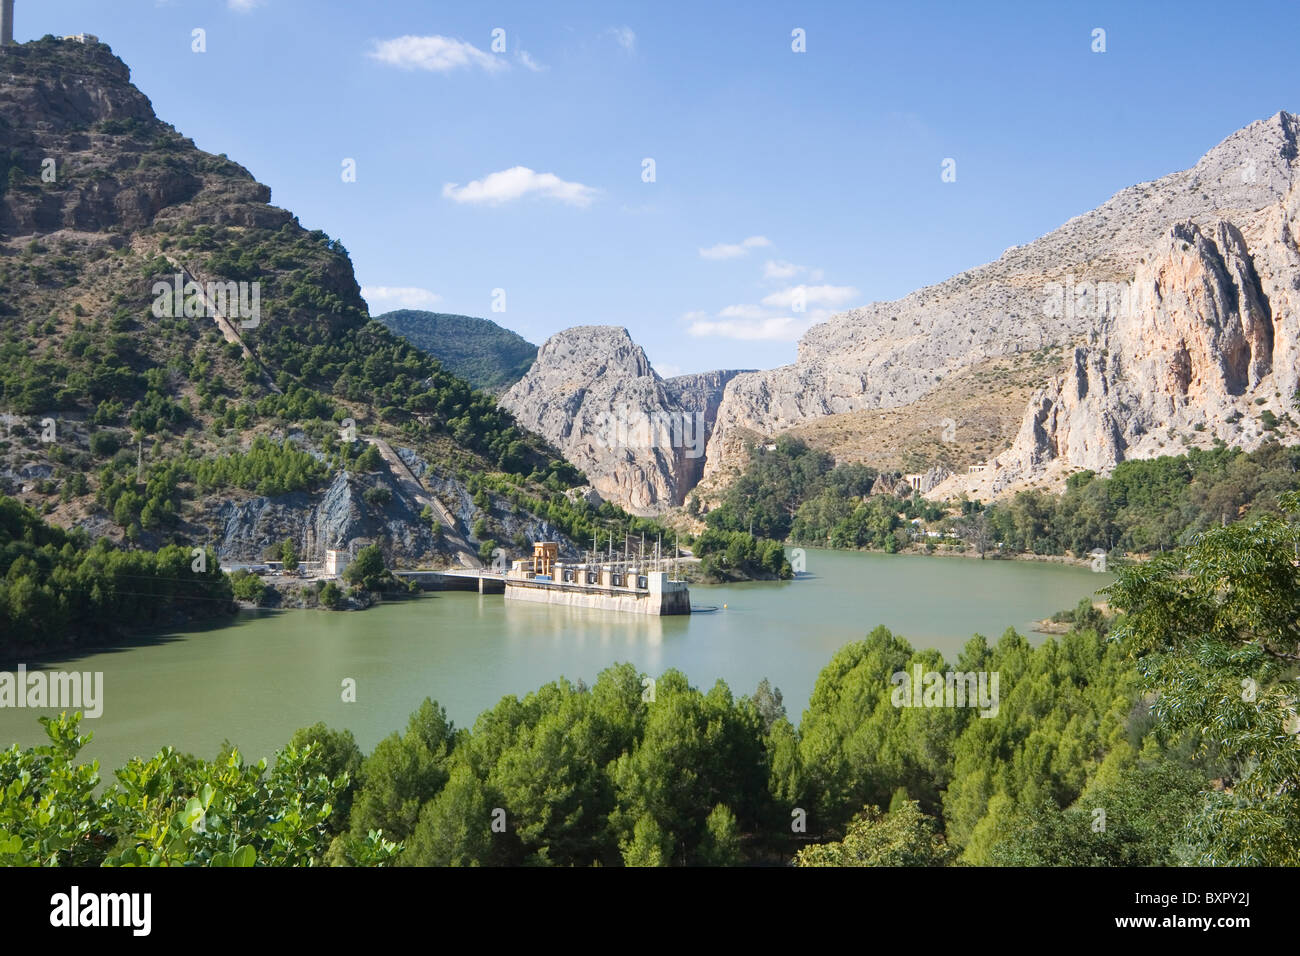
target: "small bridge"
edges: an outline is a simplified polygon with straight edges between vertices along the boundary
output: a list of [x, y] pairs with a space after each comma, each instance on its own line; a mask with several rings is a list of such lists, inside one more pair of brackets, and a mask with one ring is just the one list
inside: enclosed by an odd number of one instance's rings
[[476, 591], [481, 594], [505, 594], [505, 574], [482, 569], [468, 569], [466, 570], [423, 570], [393, 571], [393, 575], [402, 580], [415, 581], [421, 590], [432, 591], [450, 590], [469, 591]]

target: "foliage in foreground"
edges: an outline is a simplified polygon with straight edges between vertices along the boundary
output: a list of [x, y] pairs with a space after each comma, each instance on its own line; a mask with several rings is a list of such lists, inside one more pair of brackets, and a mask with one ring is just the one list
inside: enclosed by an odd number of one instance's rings
[[[1211, 529], [1197, 536], [1192, 545], [1139, 567], [1123, 570], [1111, 590], [1113, 604], [1128, 613], [1117, 635], [1136, 655], [1145, 686], [1155, 695], [1154, 713], [1164, 727], [1194, 735], [1202, 753], [1215, 752], [1224, 768], [1218, 787], [1210, 791], [1190, 826], [1205, 865], [1296, 865], [1300, 863], [1300, 703], [1295, 687], [1300, 663], [1300, 571], [1295, 560], [1300, 548], [1300, 525], [1266, 514], [1255, 521]], [[1288, 515], [1300, 512], [1300, 493], [1281, 494], [1279, 504]]]
[[[823, 673], [798, 729], [786, 717], [777, 692], [764, 682], [754, 696], [736, 698], [722, 681], [705, 693], [671, 670], [652, 683], [628, 664], [610, 667], [589, 687], [558, 680], [521, 699], [507, 696], [469, 729], [456, 729], [439, 706], [426, 700], [403, 734], [392, 734], [363, 759], [349, 735], [318, 726], [298, 733], [272, 769], [244, 766], [230, 750], [211, 763], [165, 751], [148, 761], [131, 761], [102, 800], [91, 797], [96, 774], [73, 764], [80, 741], [67, 721], [49, 724], [70, 741], [52, 749], [10, 750], [0, 758], [0, 824], [17, 862], [207, 864], [251, 859], [260, 864], [545, 865], [717, 865], [786, 861], [804, 849], [804, 862], [905, 860], [936, 863], [974, 852], [985, 863], [1012, 818], [1049, 800], [1058, 812], [1072, 806], [1099, 771], [1123, 774], [1137, 759], [1122, 743], [1150, 738], [1149, 728], [1132, 719], [1134, 676], [1094, 630], [1077, 631], [1035, 649], [1012, 631], [993, 646], [976, 637], [958, 666], [1002, 671], [999, 718], [982, 718], [972, 709], [893, 707], [890, 676], [915, 665], [943, 671], [945, 662], [882, 629], [840, 651]], [[1181, 822], [1171, 815], [1134, 832], [1155, 856]], [[894, 845], [923, 829], [936, 839], [902, 850]], [[844, 842], [842, 850], [809, 850], [812, 840]], [[35, 813], [42, 804], [58, 810], [47, 819]], [[863, 807], [894, 806], [885, 817]]]
[[[317, 741], [283, 748], [269, 773], [265, 759], [247, 766], [236, 749], [228, 749], [211, 763], [165, 748], [149, 760], [135, 758], [117, 772], [117, 784], [100, 797], [93, 793], [99, 782], [98, 763], [75, 764], [76, 755], [90, 738], [78, 732], [79, 715], [41, 718], [51, 743], [20, 752], [16, 746], [0, 754], [0, 865], [207, 866], [317, 865], [329, 836], [335, 801], [347, 795], [351, 778], [346, 770], [330, 777], [330, 753]], [[353, 854], [369, 864], [384, 864], [394, 857], [399, 847], [377, 834], [367, 834]]]

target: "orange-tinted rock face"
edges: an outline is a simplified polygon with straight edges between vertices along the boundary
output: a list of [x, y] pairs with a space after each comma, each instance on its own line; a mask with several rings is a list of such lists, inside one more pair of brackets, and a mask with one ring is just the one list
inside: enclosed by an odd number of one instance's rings
[[[1076, 346], [1094, 337], [1026, 411], [1026, 430], [999, 477], [992, 468], [977, 481], [982, 491], [1040, 473], [1048, 461], [1107, 466], [1120, 457], [1163, 451], [1150, 432], [1194, 424], [1188, 416], [1173, 416], [1174, 409], [1206, 403], [1204, 439], [1222, 411], [1223, 396], [1291, 395], [1300, 374], [1300, 330], [1294, 328], [1300, 289], [1296, 220], [1299, 119], [1280, 113], [1241, 129], [1210, 150], [1193, 168], [1129, 188], [1036, 241], [1007, 250], [999, 259], [893, 302], [876, 303], [832, 317], [808, 331], [791, 366], [739, 376], [728, 385], [710, 442], [706, 474], [726, 472], [742, 446], [734, 437], [748, 430], [769, 435], [820, 417], [852, 410], [901, 407], [942, 388], [950, 373], [990, 358], [1052, 346]], [[1216, 431], [1232, 443], [1258, 441], [1245, 423]], [[1110, 308], [1119, 298], [1138, 306], [1128, 326], [1116, 324], [1126, 310]], [[1166, 439], [1165, 454], [1182, 450]]]
[[[1032, 477], [1078, 468], [1106, 471], [1123, 459], [1177, 453], [1183, 449], [1176, 434], [1254, 448], [1263, 438], [1262, 413], [1265, 409], [1280, 417], [1288, 411], [1295, 384], [1294, 354], [1300, 323], [1292, 294], [1300, 277], [1294, 242], [1294, 188], [1280, 207], [1290, 213], [1265, 217], [1254, 250], [1235, 224], [1219, 219], [1203, 226], [1187, 220], [1172, 226], [1140, 261], [1123, 311], [1103, 324], [1088, 345], [1075, 350], [1072, 364], [1035, 398], [1013, 447], [996, 462], [1003, 488]], [[1284, 263], [1290, 278], [1280, 277], [1277, 263]]]

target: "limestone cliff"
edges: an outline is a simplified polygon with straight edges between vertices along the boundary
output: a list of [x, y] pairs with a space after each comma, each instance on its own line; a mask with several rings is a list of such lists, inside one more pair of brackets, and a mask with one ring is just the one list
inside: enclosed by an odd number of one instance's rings
[[521, 425], [547, 438], [588, 476], [596, 492], [637, 514], [653, 514], [680, 504], [703, 472], [707, 437], [727, 384], [738, 372], [722, 371], [664, 379], [655, 372], [642, 348], [634, 343], [625, 329], [611, 326], [582, 326], [561, 331], [543, 344], [531, 369], [501, 398], [501, 404], [513, 413]]
[[[1088, 467], [1114, 461], [1117, 455], [1154, 453], [1155, 441], [1134, 443], [1136, 429], [1149, 436], [1169, 413], [1173, 427], [1204, 417], [1207, 429], [1228, 411], [1223, 396], [1266, 391], [1288, 397], [1295, 386], [1297, 282], [1294, 210], [1298, 120], [1285, 112], [1247, 126], [1214, 147], [1193, 168], [1122, 190], [1109, 201], [1032, 243], [1007, 250], [1000, 259], [893, 302], [877, 303], [836, 316], [805, 334], [794, 365], [736, 376], [727, 386], [708, 448], [706, 474], [711, 475], [735, 460], [741, 434], [771, 434], [826, 416], [862, 410], [900, 408], [941, 389], [949, 375], [992, 357], [1084, 343], [1093, 334], [1099, 343], [1078, 353], [1058, 388], [1036, 399], [1009, 465], [1019, 479], [1040, 470], [1049, 457]], [[1132, 379], [1123, 400], [1105, 390], [1117, 374], [1118, 348], [1140, 347], [1149, 364], [1167, 363], [1163, 373]], [[1127, 289], [1133, 289], [1143, 320], [1122, 334], [1110, 324]], [[1252, 441], [1244, 412], [1241, 426], [1220, 429], [1226, 440]], [[1130, 413], [1147, 388], [1156, 389], [1135, 421]], [[1059, 390], [1086, 396], [1068, 410]], [[1279, 370], [1271, 388], [1262, 382], [1271, 368]], [[1187, 297], [1181, 305], [1168, 300], [1174, 294]], [[1146, 307], [1135, 290], [1148, 290]]]
[[1125, 308], [1100, 324], [1088, 343], [1075, 349], [1068, 364], [1032, 401], [1015, 442], [982, 480], [993, 494], [1031, 479], [1053, 477], [1082, 468], [1105, 472], [1121, 460], [1177, 453], [1187, 444], [1207, 444], [1217, 439], [1249, 449], [1257, 446], [1288, 411], [1300, 377], [1295, 351], [1300, 340], [1300, 316], [1295, 307], [1295, 291], [1300, 285], [1300, 253], [1295, 240], [1300, 188], [1293, 188], [1276, 214], [1268, 217], [1252, 251], [1239, 228], [1223, 219], [1202, 226], [1189, 221], [1173, 226], [1138, 265]]

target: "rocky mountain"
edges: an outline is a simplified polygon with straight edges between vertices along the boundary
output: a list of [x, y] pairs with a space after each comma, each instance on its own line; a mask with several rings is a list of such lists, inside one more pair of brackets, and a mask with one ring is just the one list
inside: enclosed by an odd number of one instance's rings
[[[529, 537], [561, 537], [557, 527], [527, 510], [582, 477], [540, 438], [522, 430], [495, 402], [369, 318], [344, 246], [270, 203], [271, 191], [229, 158], [205, 153], [156, 115], [147, 97], [131, 84], [128, 67], [103, 44], [48, 39], [0, 48], [0, 456], [0, 493], [12, 493], [58, 524], [130, 545], [210, 544], [227, 560], [254, 560], [287, 536], [305, 559], [319, 559], [324, 548], [375, 541], [399, 564], [476, 564], [490, 541], [514, 549]], [[485, 473], [497, 484], [479, 487]]]
[[1078, 468], [1104, 472], [1126, 458], [1147, 458], [1218, 440], [1249, 449], [1257, 447], [1271, 431], [1295, 439], [1285, 425], [1300, 376], [1296, 352], [1300, 331], [1295, 294], [1300, 285], [1300, 255], [1293, 237], [1297, 234], [1297, 191], [1293, 190], [1274, 223], [1275, 233], [1257, 238], [1253, 254], [1238, 227], [1221, 219], [1203, 228], [1188, 220], [1173, 226], [1136, 270], [1128, 306], [1099, 325], [1087, 344], [1074, 349], [1068, 366], [1033, 399], [1014, 444], [976, 486], [994, 494], [1032, 478], [1061, 476]]
[[416, 347], [437, 359], [450, 371], [475, 387], [496, 393], [508, 389], [526, 373], [537, 353], [537, 346], [515, 333], [487, 319], [417, 310], [397, 310], [375, 317], [378, 321]]
[[562, 331], [544, 342], [530, 371], [500, 399], [523, 426], [543, 435], [589, 476], [592, 486], [604, 499], [614, 501], [636, 514], [654, 514], [679, 504], [703, 474], [708, 437], [726, 386], [739, 372], [722, 371], [664, 379], [655, 372], [641, 347], [635, 344], [625, 329], [611, 326], [581, 326]]
[[[834, 415], [905, 407], [941, 391], [954, 374], [994, 358], [1067, 346], [1071, 367], [1033, 401], [1013, 451], [999, 467], [987, 469], [973, 486], [1005, 489], [1064, 470], [1082, 467], [1105, 468], [1126, 456], [1153, 454], [1162, 448], [1153, 430], [1202, 425], [1187, 441], [1208, 443], [1216, 436], [1240, 445], [1257, 439], [1244, 405], [1258, 397], [1280, 417], [1295, 385], [1296, 252], [1293, 214], [1297, 163], [1297, 117], [1284, 112], [1235, 132], [1187, 170], [1124, 189], [1102, 205], [1036, 241], [1009, 249], [995, 261], [893, 302], [877, 303], [836, 316], [805, 334], [794, 365], [735, 376], [726, 389], [707, 452], [706, 475], [733, 465], [747, 436], [770, 435]], [[1136, 312], [1129, 326], [1116, 325], [1120, 304], [1131, 298]], [[957, 490], [963, 482], [954, 478], [941, 490]]]
[[[600, 493], [644, 513], [678, 504], [700, 478], [703, 497], [718, 496], [749, 458], [745, 447], [788, 431], [844, 460], [920, 476], [931, 496], [1001, 494], [1031, 485], [1057, 485], [1071, 470], [1106, 470], [1127, 457], [1144, 457], [1222, 441], [1251, 448], [1269, 434], [1300, 440], [1288, 413], [1298, 377], [1296, 202], [1298, 118], [1281, 112], [1230, 135], [1191, 168], [1127, 189], [1034, 242], [1008, 249], [999, 259], [893, 302], [876, 303], [835, 316], [804, 335], [794, 364], [766, 371], [724, 372], [664, 382], [622, 329], [587, 327], [562, 332], [544, 345], [532, 370], [504, 397], [507, 407], [587, 470]], [[634, 424], [679, 418], [702, 414], [708, 443], [702, 456]], [[638, 439], [609, 440], [612, 423]]]

